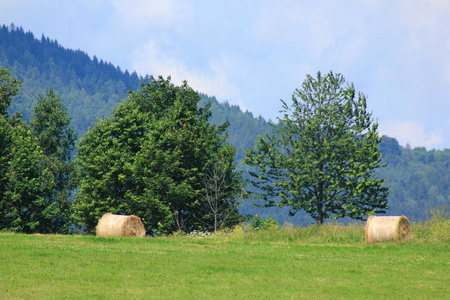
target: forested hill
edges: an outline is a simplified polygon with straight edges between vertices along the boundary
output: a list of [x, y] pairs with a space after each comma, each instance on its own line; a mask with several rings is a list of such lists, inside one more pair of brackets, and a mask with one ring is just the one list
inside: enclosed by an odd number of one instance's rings
[[[72, 124], [77, 130], [81, 137], [92, 122], [109, 114], [127, 94], [128, 90], [139, 90], [141, 81], [147, 81], [149, 77], [140, 77], [134, 72], [124, 71], [110, 63], [96, 57], [92, 58], [82, 51], [63, 48], [57, 41], [44, 36], [39, 40], [30, 32], [26, 32], [20, 27], [2, 25], [0, 29], [0, 68], [8, 69], [23, 83], [20, 93], [10, 107], [11, 112], [21, 111], [25, 120], [29, 120], [34, 106], [40, 95], [44, 95], [49, 88], [53, 88], [62, 98], [72, 118]], [[222, 124], [226, 121], [231, 122], [228, 130], [230, 143], [237, 146], [237, 158], [242, 159], [246, 148], [252, 147], [257, 135], [270, 131], [270, 127], [262, 117], [256, 118], [249, 112], [242, 112], [238, 106], [218, 102], [215, 97], [210, 97], [205, 94], [199, 94], [202, 98], [201, 105], [212, 102], [211, 108], [213, 115], [210, 121], [216, 124]]]
[[227, 102], [223, 103], [219, 103], [215, 97], [210, 97], [203, 94], [199, 94], [202, 98], [201, 105], [204, 105], [209, 102], [211, 103], [211, 109], [212, 115], [210, 121], [213, 123], [218, 125], [228, 121], [230, 124], [227, 131], [228, 135], [227, 141], [231, 144], [236, 146], [236, 160], [241, 161], [244, 157], [245, 150], [254, 146], [258, 134], [264, 134], [272, 131], [272, 127], [261, 117], [254, 117], [252, 113], [242, 111], [238, 105], [231, 105]]
[[[72, 118], [72, 124], [78, 130], [79, 136], [83, 135], [92, 122], [99, 118], [110, 114], [120, 101], [126, 97], [127, 91], [139, 89], [140, 82], [148, 80], [148, 76], [140, 77], [134, 72], [125, 71], [94, 56], [92, 58], [83, 51], [66, 49], [56, 41], [43, 36], [38, 40], [33, 34], [15, 26], [1, 26], [0, 31], [0, 68], [9, 69], [23, 84], [19, 93], [10, 107], [11, 112], [21, 111], [25, 119], [29, 121], [32, 110], [40, 95], [44, 95], [49, 88], [53, 88], [55, 92], [61, 96]], [[384, 162], [388, 166], [379, 171], [379, 176], [387, 178], [386, 183], [391, 189], [389, 214], [404, 214], [414, 220], [426, 218], [431, 209], [444, 207], [450, 203], [450, 149], [437, 151], [420, 148], [401, 147], [395, 139], [386, 137], [381, 146]], [[257, 135], [270, 132], [271, 128], [263, 118], [254, 116], [249, 112], [243, 112], [238, 106], [218, 102], [215, 97], [199, 94], [202, 98], [201, 105], [211, 102], [212, 117], [211, 122], [219, 124], [229, 121], [228, 142], [236, 146], [238, 162], [242, 159], [246, 148], [253, 147]], [[282, 221], [293, 221], [297, 223], [306, 223], [308, 218], [301, 215], [289, 220], [286, 210], [276, 208], [261, 210], [252, 207], [247, 202], [242, 212], [253, 214], [257, 213], [262, 217], [270, 216]]]
[[10, 111], [21, 111], [25, 119], [29, 120], [32, 110], [40, 95], [44, 95], [49, 88], [53, 88], [62, 98], [72, 118], [72, 122], [81, 135], [96, 118], [108, 115], [126, 94], [127, 90], [136, 90], [139, 86], [140, 82], [147, 79], [140, 77], [134, 72], [123, 71], [109, 63], [98, 59], [94, 56], [92, 60], [85, 52], [78, 50], [72, 50], [64, 48], [55, 40], [42, 36], [40, 40], [36, 39], [32, 33], [26, 32], [20, 27], [15, 27], [13, 25], [0, 27], [0, 67], [10, 70], [23, 84], [20, 93], [10, 107]]

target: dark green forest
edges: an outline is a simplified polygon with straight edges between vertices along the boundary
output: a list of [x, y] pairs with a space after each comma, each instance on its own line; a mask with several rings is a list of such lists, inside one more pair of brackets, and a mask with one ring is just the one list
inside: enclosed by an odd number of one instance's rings
[[[110, 116], [114, 108], [118, 106], [121, 100], [126, 98], [129, 90], [140, 90], [140, 83], [150, 81], [150, 76], [140, 76], [133, 71], [123, 70], [117, 66], [79, 50], [66, 49], [56, 41], [44, 36], [39, 39], [30, 32], [25, 32], [21, 27], [3, 25], [0, 29], [0, 69], [8, 69], [13, 76], [22, 82], [19, 94], [14, 97], [9, 109], [10, 114], [21, 111], [24, 121], [30, 122], [33, 110], [41, 97], [46, 95], [50, 88], [61, 98], [71, 119], [71, 123], [80, 138], [86, 133], [88, 128], [99, 118]], [[430, 150], [399, 145], [395, 137], [385, 137], [380, 146], [383, 164], [387, 166], [379, 169], [377, 175], [381, 178], [386, 178], [385, 184], [390, 188], [388, 215], [405, 215], [412, 221], [427, 219], [431, 210], [447, 207], [450, 202], [450, 149], [438, 150]], [[254, 146], [257, 136], [272, 132], [272, 127], [261, 117], [256, 117], [250, 112], [243, 112], [238, 106], [220, 102], [213, 96], [200, 93], [199, 107], [204, 107], [207, 103], [211, 103], [210, 110], [212, 114], [209, 122], [219, 125], [228, 121], [230, 125], [227, 129], [227, 142], [236, 147], [235, 160], [238, 164], [237, 169], [242, 170], [244, 178], [248, 178], [248, 167], [241, 164], [246, 150]], [[272, 217], [281, 223], [286, 222], [303, 225], [313, 223], [313, 219], [301, 212], [292, 217], [288, 216], [288, 210], [283, 208], [259, 208], [251, 206], [252, 200], [246, 200], [241, 209], [242, 214], [257, 215], [261, 218]]]

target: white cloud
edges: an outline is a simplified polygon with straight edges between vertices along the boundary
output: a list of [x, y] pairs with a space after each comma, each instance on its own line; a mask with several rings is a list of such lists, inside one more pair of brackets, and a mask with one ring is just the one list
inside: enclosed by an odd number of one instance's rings
[[445, 16], [449, 14], [450, 5], [450, 1], [446, 0], [417, 0], [413, 1], [409, 0], [399, 0], [400, 3], [403, 7], [406, 13], [399, 16], [402, 16], [401, 21], [408, 26], [413, 29], [418, 29], [422, 27], [432, 27], [436, 26], [440, 19]]
[[115, 22], [121, 22], [130, 27], [130, 30], [134, 30], [149, 27], [161, 27], [184, 20], [191, 18], [193, 11], [190, 1], [164, 0], [165, 1], [157, 0], [137, 0], [130, 2], [131, 1], [115, 0], [110, 0], [115, 9], [116, 15], [118, 18]]
[[425, 147], [428, 149], [439, 148], [443, 140], [442, 133], [436, 131], [430, 132], [425, 129], [422, 125], [415, 123], [411, 121], [406, 121], [402, 122], [386, 122], [384, 125], [380, 123], [380, 133], [387, 136], [396, 138], [402, 146], [408, 144], [412, 147]]
[[231, 99], [245, 110], [245, 105], [238, 100], [242, 98], [238, 87], [229, 79], [233, 78], [232, 74], [245, 72], [242, 64], [237, 57], [223, 55], [219, 58], [215, 60], [210, 59], [206, 68], [200, 69], [195, 68], [180, 60], [168, 49], [161, 49], [155, 41], [151, 40], [143, 47], [137, 51], [134, 56], [134, 69], [141, 74], [153, 74], [153, 76], [157, 76], [161, 75], [166, 78], [171, 75], [172, 81], [176, 84], [181, 84], [185, 79], [193, 89], [203, 93], [223, 99]]
[[303, 53], [307, 53], [317, 58], [320, 56], [321, 52], [336, 40], [332, 23], [329, 17], [331, 10], [323, 10], [324, 6], [311, 5], [307, 2], [287, 1], [275, 2], [271, 1], [267, 1], [258, 9], [258, 16], [253, 26], [254, 39], [265, 44], [278, 45], [283, 45], [292, 48], [302, 49]]

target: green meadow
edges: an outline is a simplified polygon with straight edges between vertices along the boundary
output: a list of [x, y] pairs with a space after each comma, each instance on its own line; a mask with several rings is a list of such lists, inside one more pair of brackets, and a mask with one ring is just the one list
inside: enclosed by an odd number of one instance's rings
[[450, 273], [450, 255], [449, 242], [450, 220], [436, 217], [427, 222], [412, 225], [413, 240], [403, 243], [396, 242], [367, 245], [364, 240], [364, 229], [362, 225], [330, 225], [296, 228], [292, 226], [274, 227], [256, 232], [243, 227], [204, 238], [180, 236], [157, 238], [105, 238], [77, 235], [30, 235], [7, 233], [0, 233], [0, 299], [240, 299], [449, 299]]

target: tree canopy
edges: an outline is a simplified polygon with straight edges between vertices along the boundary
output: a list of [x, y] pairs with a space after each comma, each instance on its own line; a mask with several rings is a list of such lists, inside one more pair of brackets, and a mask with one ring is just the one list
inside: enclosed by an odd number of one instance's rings
[[173, 85], [169, 79], [151, 78], [150, 82], [143, 84], [140, 90], [130, 92], [127, 100], [120, 103], [111, 116], [98, 121], [81, 140], [77, 160], [80, 166], [80, 188], [75, 199], [76, 218], [92, 231], [101, 215], [107, 212], [140, 215], [149, 232], [167, 233], [175, 230], [186, 231], [197, 229], [202, 226], [199, 208], [201, 204], [199, 200], [203, 190], [202, 179], [208, 170], [217, 162], [232, 164], [235, 152], [225, 141], [224, 132], [228, 124], [217, 127], [206, 122], [210, 116], [209, 107], [198, 108], [199, 96], [185, 83], [180, 86]]
[[273, 124], [275, 132], [264, 137], [260, 135], [254, 148], [247, 151], [244, 163], [257, 168], [257, 172], [250, 172], [254, 179], [251, 183], [259, 189], [254, 195], [265, 200], [265, 206], [289, 206], [293, 215], [303, 209], [321, 225], [325, 219], [348, 217], [361, 220], [367, 215], [384, 212], [387, 207], [388, 188], [383, 186], [384, 179], [377, 179], [373, 171], [380, 167], [381, 155], [378, 144], [381, 140], [377, 133], [377, 123], [373, 122], [371, 115], [366, 108], [366, 96], [361, 93], [356, 94], [353, 84], [347, 84], [343, 76], [330, 72], [324, 76], [319, 72], [315, 78], [308, 75], [301, 88], [296, 90], [292, 97], [292, 106], [282, 100], [284, 117], [279, 119], [279, 124]]
[[51, 220], [53, 216], [45, 200], [45, 196], [49, 189], [45, 182], [48, 174], [46, 169], [42, 167], [42, 151], [28, 124], [22, 120], [21, 114], [17, 113], [10, 117], [7, 110], [13, 98], [19, 91], [20, 83], [17, 79], [12, 77], [9, 71], [0, 69], [0, 195], [0, 229], [30, 233], [35, 232], [47, 232], [47, 225]]
[[33, 133], [37, 140], [43, 153], [43, 168], [47, 170], [47, 180], [46, 184], [50, 190], [46, 198], [46, 202], [52, 211], [53, 217], [46, 230], [55, 233], [66, 233], [69, 231], [71, 212], [71, 206], [69, 198], [75, 187], [73, 176], [75, 172], [75, 166], [72, 160], [73, 153], [77, 136], [74, 130], [71, 126], [71, 119], [59, 95], [56, 95], [53, 89], [49, 89], [45, 96], [40, 96], [37, 103], [34, 107], [31, 122], [31, 126]]

